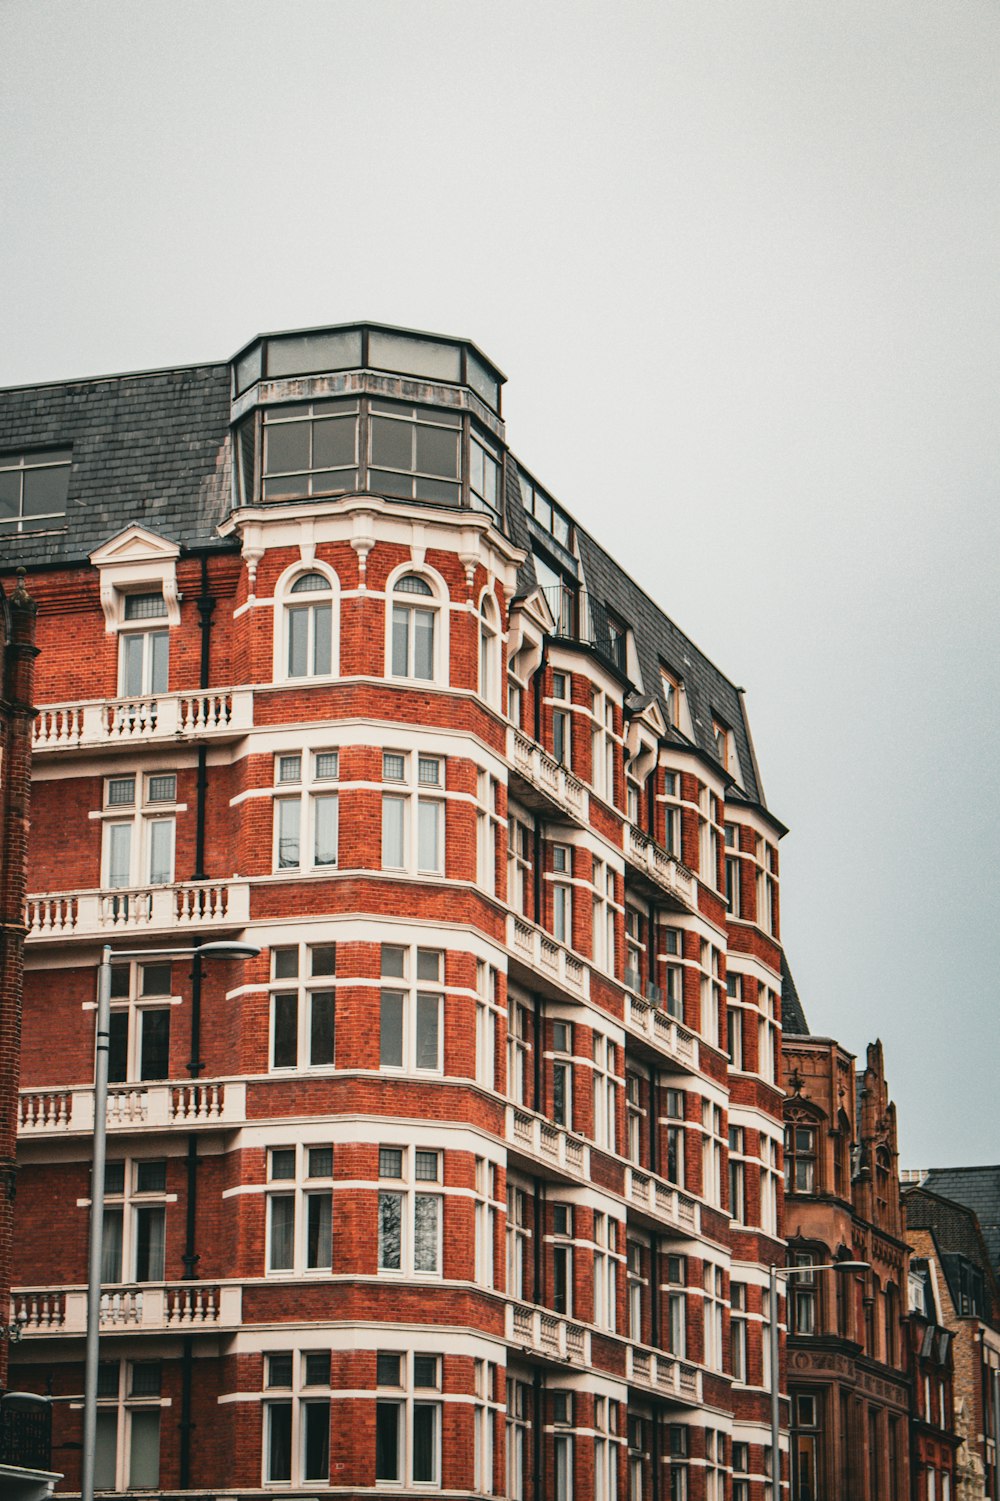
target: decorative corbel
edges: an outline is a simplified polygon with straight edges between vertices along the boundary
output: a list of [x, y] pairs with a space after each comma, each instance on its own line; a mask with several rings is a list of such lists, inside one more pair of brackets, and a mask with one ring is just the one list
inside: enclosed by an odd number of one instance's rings
[[470, 599], [472, 599], [473, 584], [476, 567], [479, 561], [478, 554], [465, 552], [459, 554], [459, 559], [464, 567], [467, 591]]
[[351, 546], [358, 556], [359, 588], [363, 591], [367, 590], [366, 578], [367, 558], [375, 543], [374, 536], [364, 536], [356, 535], [351, 538]]

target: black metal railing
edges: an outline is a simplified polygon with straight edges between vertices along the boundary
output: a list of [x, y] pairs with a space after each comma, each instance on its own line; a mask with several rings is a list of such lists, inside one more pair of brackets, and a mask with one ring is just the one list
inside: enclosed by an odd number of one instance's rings
[[47, 1472], [51, 1470], [51, 1405], [48, 1399], [33, 1394], [8, 1392], [0, 1400], [0, 1463], [17, 1468]]

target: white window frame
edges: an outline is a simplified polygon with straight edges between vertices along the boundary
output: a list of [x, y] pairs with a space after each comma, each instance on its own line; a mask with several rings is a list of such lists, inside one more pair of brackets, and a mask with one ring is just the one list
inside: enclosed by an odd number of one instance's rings
[[[386, 583], [385, 676], [393, 681], [443, 686], [447, 686], [449, 678], [449, 596], [447, 587], [441, 576], [431, 569], [409, 562], [394, 569]], [[427, 611], [432, 617], [431, 673], [429, 677], [416, 675], [416, 637], [414, 627], [414, 611]], [[394, 649], [394, 628], [397, 610], [408, 612], [406, 671], [395, 671]], [[408, 575], [420, 580], [431, 590], [428, 595], [396, 590]]]
[[[307, 1357], [314, 1354], [328, 1354], [328, 1352], [304, 1349], [291, 1351], [267, 1351], [264, 1356], [264, 1381], [261, 1401], [262, 1415], [262, 1486], [268, 1490], [286, 1486], [330, 1485], [329, 1469], [332, 1451], [329, 1428], [332, 1408], [332, 1393], [329, 1377], [326, 1383], [312, 1384], [307, 1381]], [[271, 1410], [280, 1406], [290, 1406], [290, 1476], [282, 1479], [270, 1479]], [[327, 1476], [312, 1476], [307, 1473], [306, 1462], [307, 1427], [305, 1413], [309, 1407], [325, 1409], [328, 1428], [327, 1437]], [[290, 1358], [292, 1365], [292, 1379], [289, 1385], [270, 1385], [269, 1360], [282, 1357]]]
[[482, 1087], [492, 1092], [496, 1089], [496, 1045], [497, 1029], [503, 1014], [497, 1002], [497, 969], [483, 960], [476, 960], [476, 1082]]
[[624, 1224], [606, 1213], [594, 1211], [593, 1283], [594, 1301], [594, 1323], [599, 1327], [613, 1333], [617, 1331], [617, 1306], [618, 1264], [621, 1258], [618, 1247], [624, 1235]]
[[[301, 943], [297, 945], [275, 945], [271, 951], [271, 978], [269, 984], [269, 1071], [273, 1073], [313, 1072], [328, 1073], [335, 1067], [336, 1049], [336, 957], [334, 944]], [[333, 1037], [334, 1059], [327, 1063], [312, 1062], [313, 996], [329, 994], [333, 996]], [[296, 1060], [293, 1064], [275, 1062], [277, 1023], [277, 997], [296, 996]], [[334, 949], [334, 969], [327, 973], [314, 972], [314, 954], [328, 948]], [[296, 972], [278, 975], [279, 962], [278, 955], [295, 954]], [[288, 962], [283, 958], [281, 964], [283, 969]]]
[[[170, 1196], [167, 1189], [168, 1159], [159, 1156], [147, 1157], [115, 1157], [106, 1167], [122, 1163], [123, 1189], [103, 1192], [104, 1218], [106, 1227], [109, 1211], [121, 1210], [121, 1278], [115, 1279], [104, 1275], [107, 1266], [102, 1267], [102, 1283], [117, 1286], [135, 1285], [154, 1286], [164, 1283], [166, 1268], [166, 1209]], [[138, 1221], [139, 1214], [146, 1209], [161, 1210], [163, 1227], [161, 1249], [163, 1264], [158, 1277], [139, 1280], [138, 1275], [138, 1259], [140, 1248]], [[161, 1189], [139, 1189], [139, 1168], [149, 1163], [163, 1163], [165, 1187]], [[110, 1239], [105, 1228], [104, 1242], [105, 1258], [109, 1253]]]
[[530, 1076], [530, 1061], [533, 1042], [533, 1031], [530, 1007], [526, 1000], [508, 991], [507, 1041], [506, 1046], [507, 1080], [507, 1096], [514, 1104], [523, 1105], [526, 1097], [526, 1086]]
[[[447, 762], [445, 756], [406, 750], [386, 749], [383, 753], [381, 866], [382, 870], [412, 875], [432, 875], [439, 878], [445, 875], [447, 859], [447, 819], [446, 796]], [[428, 813], [435, 830], [435, 863], [426, 863], [422, 837], [427, 827]], [[401, 850], [391, 848], [390, 839], [394, 842], [394, 829], [387, 810], [400, 805]], [[386, 767], [397, 760], [402, 760], [402, 778], [388, 777]], [[421, 778], [429, 774], [428, 769], [433, 763], [437, 768], [438, 780], [435, 784]], [[398, 853], [401, 863], [394, 858]]]
[[723, 1203], [722, 1166], [725, 1140], [722, 1108], [709, 1099], [702, 1101], [702, 1197], [708, 1204], [721, 1208]]
[[[117, 1359], [100, 1362], [102, 1366], [117, 1365], [118, 1390], [115, 1396], [98, 1395], [97, 1401], [99, 1446], [102, 1432], [101, 1418], [115, 1414], [114, 1483], [110, 1488], [102, 1485], [103, 1476], [100, 1472], [101, 1457], [97, 1459], [98, 1469], [97, 1483], [99, 1488], [120, 1491], [135, 1489], [149, 1493], [159, 1489], [162, 1454], [162, 1409], [170, 1404], [162, 1394], [162, 1360], [141, 1361]], [[133, 1451], [135, 1439], [134, 1417], [155, 1413], [158, 1420], [157, 1477], [151, 1486], [145, 1483], [133, 1485], [132, 1472], [134, 1460]], [[159, 1393], [147, 1395], [132, 1395], [135, 1366], [158, 1364], [161, 1368], [161, 1389]]]
[[[422, 1280], [440, 1279], [443, 1275], [444, 1213], [443, 1170], [443, 1152], [389, 1141], [379, 1144], [377, 1211], [376, 1215], [378, 1276], [392, 1279], [413, 1277]], [[399, 1267], [382, 1261], [386, 1251], [383, 1243], [382, 1228], [384, 1201], [388, 1196], [400, 1199], [399, 1236]], [[417, 1265], [417, 1222], [424, 1212], [420, 1206], [421, 1199], [436, 1203], [433, 1257], [420, 1256], [421, 1260], [433, 1259], [433, 1265]], [[400, 1177], [384, 1173], [385, 1153], [400, 1153]], [[437, 1176], [433, 1179], [417, 1176], [423, 1162], [435, 1156]]]
[[484, 590], [481, 596], [478, 609], [478, 662], [479, 696], [492, 708], [500, 708], [500, 689], [503, 681], [502, 664], [502, 644], [499, 608], [495, 596], [488, 590]]
[[[340, 578], [329, 565], [314, 559], [307, 564], [298, 561], [282, 575], [276, 586], [274, 596], [275, 625], [274, 636], [273, 676], [274, 682], [307, 686], [315, 682], [328, 682], [339, 676], [340, 598]], [[291, 670], [291, 611], [307, 611], [307, 672], [293, 674]], [[327, 608], [330, 612], [330, 666], [328, 672], [317, 672], [315, 666], [316, 622], [315, 611]], [[296, 594], [294, 590], [297, 583], [311, 574], [326, 580], [328, 590], [309, 590]]]
[[600, 1149], [613, 1153], [617, 1153], [617, 1092], [624, 1082], [617, 1072], [619, 1065], [619, 1053], [624, 1060], [624, 1047], [614, 1038], [602, 1033], [594, 1032], [592, 1060], [593, 1080], [593, 1122], [594, 1142]]
[[[266, 1170], [267, 1174], [265, 1272], [267, 1276], [276, 1278], [303, 1277], [313, 1278], [331, 1273], [334, 1235], [333, 1224], [333, 1149], [331, 1143], [311, 1142], [266, 1148]], [[293, 1201], [292, 1235], [291, 1266], [274, 1266], [273, 1205], [279, 1199]], [[311, 1266], [309, 1255], [309, 1208], [311, 1199], [325, 1200], [328, 1204], [328, 1233], [330, 1253], [329, 1263], [324, 1259]], [[330, 1152], [331, 1169], [329, 1174], [315, 1175], [311, 1173], [310, 1153], [319, 1151]], [[274, 1177], [275, 1153], [294, 1153], [294, 1175]]]
[[[445, 951], [419, 945], [383, 944], [380, 981], [380, 1072], [399, 1075], [417, 1075], [442, 1074], [444, 1069], [445, 1011], [446, 980], [445, 975]], [[401, 1062], [384, 1062], [385, 1040], [382, 1036], [386, 999], [397, 996], [401, 998]], [[421, 1020], [431, 1006], [436, 1006], [436, 1057], [433, 1066], [421, 1061]], [[402, 974], [395, 973], [396, 955], [401, 957]], [[429, 972], [436, 961], [436, 977]]]
[[[112, 1089], [124, 1083], [142, 1083], [169, 1078], [169, 1057], [167, 1073], [144, 1076], [142, 1070], [142, 1048], [145, 1013], [168, 1011], [171, 1016], [170, 1031], [172, 1031], [172, 1014], [174, 1006], [181, 1003], [181, 997], [174, 993], [171, 964], [167, 961], [144, 963], [134, 961], [115, 965], [113, 973], [125, 973], [127, 977], [127, 994], [123, 996], [111, 994], [111, 1017], [123, 1015], [127, 1016], [126, 1071], [125, 1080], [110, 1080]], [[171, 972], [170, 987], [166, 992], [144, 992], [145, 970], [165, 969]]]
[[530, 817], [515, 804], [508, 804], [507, 863], [507, 899], [509, 907], [523, 916], [529, 915], [527, 909], [529, 883], [533, 869], [533, 829]]
[[616, 932], [617, 914], [624, 909], [616, 896], [616, 884], [617, 874], [613, 866], [596, 857], [593, 861], [592, 884], [592, 930], [593, 962], [606, 973], [612, 976], [616, 975], [616, 959], [617, 955]]
[[[336, 872], [339, 859], [339, 752], [335, 749], [281, 752], [274, 757], [273, 816], [273, 871], [281, 876]], [[318, 861], [319, 804], [332, 808], [333, 834], [333, 860]], [[290, 836], [284, 833], [286, 809], [290, 810], [296, 828], [297, 860], [289, 861], [283, 845]], [[321, 769], [321, 757], [336, 757], [333, 773]], [[298, 762], [297, 776], [292, 768]]]
[[478, 1284], [489, 1289], [497, 1288], [495, 1257], [497, 1214], [501, 1206], [497, 1198], [497, 1165], [485, 1157], [476, 1157], [475, 1162], [476, 1199], [475, 1204], [475, 1276]]
[[[167, 603], [160, 589], [135, 589], [122, 594], [119, 628], [118, 669], [118, 698], [129, 701], [128, 707], [119, 711], [122, 722], [137, 717], [139, 712], [135, 700], [153, 699], [169, 692], [170, 652], [170, 626]], [[147, 597], [161, 600], [162, 611], [132, 620], [125, 619], [129, 599]], [[138, 687], [129, 689], [128, 678], [135, 642], [139, 642], [140, 662]], [[162, 681], [156, 681], [156, 668], [161, 665], [158, 661], [158, 645], [163, 642]], [[151, 703], [148, 711], [151, 718], [155, 715], [155, 703]]]
[[[107, 892], [125, 892], [147, 887], [172, 885], [175, 881], [176, 817], [186, 806], [177, 802], [175, 771], [121, 771], [104, 778], [103, 785], [102, 889]], [[154, 828], [167, 826], [169, 846], [169, 873], [166, 880], [152, 880], [153, 875], [164, 873], [153, 868], [155, 845]], [[128, 880], [111, 882], [116, 873], [114, 861], [115, 840], [114, 829], [129, 828]], [[152, 800], [150, 793], [152, 780], [174, 777], [174, 796], [172, 800]], [[130, 779], [133, 783], [132, 803], [111, 803], [111, 785]]]
[[614, 721], [616, 704], [612, 696], [595, 687], [592, 694], [591, 717], [591, 785], [598, 796], [610, 806], [617, 806], [615, 795], [615, 767], [622, 760], [623, 742], [615, 730]]
[[487, 771], [479, 769], [477, 773], [476, 825], [477, 843], [477, 883], [490, 896], [497, 896], [498, 836], [501, 822], [498, 812], [499, 781]]

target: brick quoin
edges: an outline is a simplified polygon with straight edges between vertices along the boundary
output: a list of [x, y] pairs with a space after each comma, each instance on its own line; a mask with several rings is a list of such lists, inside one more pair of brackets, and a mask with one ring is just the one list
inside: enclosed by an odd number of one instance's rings
[[[764, 804], [740, 693], [520, 468], [506, 446], [496, 373], [474, 346], [443, 340], [455, 379], [371, 368], [240, 382], [230, 364], [0, 395], [0, 441], [13, 452], [41, 430], [74, 448], [66, 531], [24, 540], [40, 653], [32, 686], [31, 607], [9, 596], [17, 671], [4, 720], [3, 1131], [0, 1158], [20, 1160], [16, 1239], [2, 1198], [0, 1265], [26, 1327], [10, 1378], [20, 1389], [52, 1393], [59, 1494], [78, 1490], [97, 966], [101, 944], [144, 950], [244, 938], [262, 951], [247, 962], [135, 961], [116, 971], [107, 1181], [101, 1475], [114, 1492], [155, 1468], [154, 1492], [211, 1496], [415, 1494], [764, 1499], [769, 1413], [765, 1376], [767, 1266], [783, 1259], [780, 1037], [783, 978], [776, 849], [784, 828]], [[413, 496], [377, 493], [377, 443], [411, 441], [414, 410], [462, 456], [477, 446], [496, 460], [496, 513], [463, 473], [453, 505], [422, 476], [400, 478]], [[278, 412], [292, 425], [358, 421], [359, 491], [321, 493], [319, 470], [279, 499], [267, 467]], [[84, 451], [113, 399], [124, 473], [99, 477]], [[745, 1164], [742, 1222], [729, 1201], [731, 1145]], [[733, 1287], [746, 1329], [744, 1368], [733, 1370]], [[741, 859], [739, 914], [726, 905], [726, 856]], [[27, 911], [24, 1023], [18, 1038], [19, 954]], [[29, 844], [25, 845], [32, 702], [36, 702]], [[732, 727], [732, 756], [710, 731], [715, 719]], [[734, 1060], [730, 1015], [742, 1014], [742, 1055]], [[668, 703], [660, 672], [681, 684]]]

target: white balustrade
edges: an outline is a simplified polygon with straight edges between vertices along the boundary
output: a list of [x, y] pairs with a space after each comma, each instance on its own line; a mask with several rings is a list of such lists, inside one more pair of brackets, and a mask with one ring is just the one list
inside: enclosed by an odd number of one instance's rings
[[[246, 1085], [241, 1081], [215, 1081], [109, 1086], [107, 1106], [108, 1130], [160, 1129], [175, 1124], [190, 1126], [243, 1123], [246, 1115]], [[19, 1133], [22, 1137], [93, 1132], [93, 1087], [82, 1086], [63, 1089], [23, 1089], [19, 1095]]]
[[641, 869], [657, 886], [693, 910], [697, 904], [697, 884], [694, 875], [673, 856], [669, 854], [647, 834], [632, 824], [626, 826], [625, 854], [630, 862]]
[[583, 999], [589, 996], [590, 973], [587, 964], [532, 922], [511, 913], [508, 922], [508, 947], [529, 965], [563, 988]]
[[554, 1314], [525, 1305], [508, 1303], [506, 1317], [506, 1338], [512, 1342], [554, 1359], [583, 1364], [590, 1363], [590, 1333], [586, 1327]]
[[588, 1144], [538, 1115], [509, 1104], [507, 1108], [507, 1140], [534, 1156], [545, 1160], [574, 1174], [589, 1178], [589, 1148]]
[[34, 752], [102, 747], [120, 744], [140, 744], [203, 735], [218, 737], [243, 733], [253, 727], [253, 692], [248, 689], [206, 689], [192, 692], [41, 706], [34, 722]]
[[693, 1069], [698, 1067], [698, 1043], [696, 1037], [659, 1007], [649, 1004], [630, 994], [627, 998], [626, 1024], [632, 1031], [638, 1032], [682, 1066]]
[[[100, 1324], [105, 1332], [126, 1331], [130, 1329], [159, 1330], [236, 1327], [242, 1322], [242, 1288], [237, 1284], [188, 1282], [177, 1284], [150, 1284], [139, 1287], [105, 1287], [100, 1299]], [[87, 1320], [87, 1294], [84, 1288], [51, 1288], [43, 1289], [13, 1289], [10, 1299], [11, 1321], [20, 1323], [24, 1336], [52, 1334], [80, 1336], [85, 1332]]]
[[68, 938], [106, 938], [116, 933], [146, 933], [198, 927], [242, 927], [249, 919], [249, 885], [244, 881], [224, 880], [106, 891], [93, 890], [28, 896], [24, 907], [28, 941]]
[[627, 1349], [626, 1372], [629, 1381], [654, 1388], [658, 1391], [692, 1402], [700, 1402], [701, 1392], [699, 1372], [694, 1368], [663, 1352], [635, 1346], [630, 1344]]
[[625, 1197], [634, 1204], [667, 1221], [676, 1228], [692, 1233], [697, 1233], [699, 1226], [698, 1203], [655, 1175], [630, 1166], [626, 1170]]
[[511, 727], [508, 732], [508, 758], [515, 771], [577, 820], [586, 821], [589, 816], [589, 796], [583, 783], [545, 751], [517, 729]]

